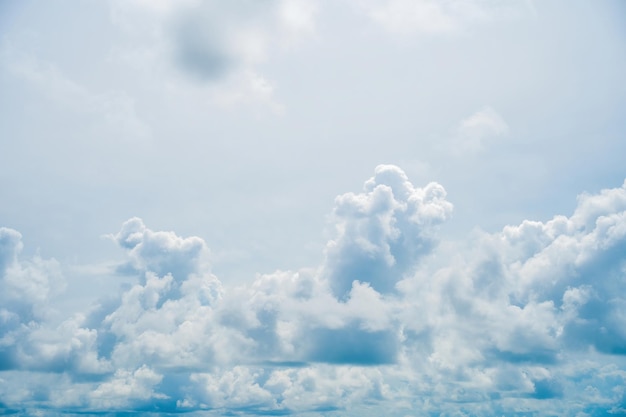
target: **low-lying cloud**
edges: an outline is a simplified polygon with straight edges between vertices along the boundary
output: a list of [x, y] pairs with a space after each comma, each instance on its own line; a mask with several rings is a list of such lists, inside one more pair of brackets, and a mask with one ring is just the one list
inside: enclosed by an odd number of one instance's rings
[[116, 273], [136, 275], [136, 283], [118, 294], [105, 297], [88, 311], [55, 321], [49, 302], [64, 285], [60, 267], [56, 261], [21, 256], [21, 233], [7, 228], [0, 228], [0, 405], [9, 412], [44, 410], [48, 414], [118, 412], [205, 412], [211, 415], [373, 413], [377, 415], [435, 414], [508, 415], [518, 414], [599, 415], [624, 413], [626, 399], [626, 184], [594, 195], [582, 194], [571, 217], [559, 215], [545, 222], [527, 220], [496, 233], [476, 233], [463, 242], [438, 242], [437, 226], [453, 215], [443, 187], [435, 182], [419, 188], [396, 166], [380, 165], [361, 191], [338, 196], [331, 216], [336, 233], [327, 244], [324, 263], [314, 268], [261, 274], [247, 285], [227, 288], [210, 270], [207, 244], [199, 237], [180, 237], [173, 232], [153, 231], [139, 217], [125, 221], [119, 232], [108, 236], [128, 254]]

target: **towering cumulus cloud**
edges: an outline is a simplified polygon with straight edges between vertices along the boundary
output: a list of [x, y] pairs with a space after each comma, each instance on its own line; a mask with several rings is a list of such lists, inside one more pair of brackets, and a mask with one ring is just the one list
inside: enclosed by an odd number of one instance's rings
[[433, 183], [416, 188], [399, 167], [381, 164], [359, 193], [348, 193], [337, 197], [331, 218], [337, 233], [328, 243], [322, 266], [259, 275], [247, 285], [225, 286], [209, 271], [207, 246], [202, 239], [149, 229], [140, 218], [129, 219], [111, 239], [126, 251], [127, 258], [115, 271], [136, 276], [136, 283], [94, 305], [89, 311], [60, 320], [49, 302], [64, 282], [57, 261], [22, 257], [21, 235], [13, 229], [0, 228], [0, 407], [7, 412], [56, 414], [178, 412], [206, 415], [541, 415], [621, 415], [626, 410], [626, 186], [580, 196], [574, 214], [540, 222], [527, 220], [496, 233], [475, 233], [465, 241], [436, 245], [437, 226], [452, 214], [443, 186]]
[[422, 255], [430, 251], [434, 238], [433, 227], [446, 219], [452, 211], [452, 204], [445, 200], [446, 193], [443, 187], [435, 183], [428, 184], [425, 188], [416, 188], [411, 184], [403, 171], [397, 167], [389, 165], [381, 165], [376, 168], [375, 176], [367, 181], [364, 186], [364, 192], [359, 194], [350, 193], [337, 197], [334, 212], [338, 234], [338, 238], [328, 243], [326, 271], [333, 293], [338, 297], [345, 297], [350, 290], [353, 280], [357, 280], [369, 283], [373, 288], [382, 293], [387, 293], [393, 290], [395, 283], [411, 270]]

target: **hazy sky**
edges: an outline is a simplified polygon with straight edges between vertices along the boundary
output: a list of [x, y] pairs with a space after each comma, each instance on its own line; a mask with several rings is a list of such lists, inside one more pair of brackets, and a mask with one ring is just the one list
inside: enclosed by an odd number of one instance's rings
[[0, 0], [0, 410], [27, 414], [192, 412], [201, 415], [419, 416], [444, 415], [528, 415], [597, 416], [626, 414], [626, 4], [622, 1], [364, 0], [48, 0]]

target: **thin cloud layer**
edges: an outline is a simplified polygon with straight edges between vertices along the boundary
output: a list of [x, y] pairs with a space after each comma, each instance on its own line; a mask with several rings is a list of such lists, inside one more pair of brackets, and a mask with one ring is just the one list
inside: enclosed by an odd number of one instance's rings
[[532, 11], [532, 2], [514, 1], [499, 3], [486, 0], [471, 0], [467, 1], [447, 0], [373, 0], [358, 3], [361, 7], [365, 7], [370, 17], [387, 31], [404, 36], [425, 35], [430, 36], [455, 35], [466, 31], [478, 24], [482, 24], [495, 20], [500, 20]]
[[13, 229], [0, 228], [0, 324], [0, 403], [5, 410], [25, 413], [37, 408], [51, 414], [111, 412], [205, 412], [211, 415], [287, 414], [332, 415], [349, 411], [359, 415], [504, 414], [599, 415], [624, 413], [626, 395], [626, 334], [623, 329], [626, 315], [626, 185], [594, 195], [582, 194], [571, 217], [559, 215], [545, 222], [527, 220], [496, 233], [476, 233], [463, 242], [438, 242], [437, 227], [453, 214], [443, 186], [435, 183], [416, 188], [399, 167], [381, 164], [359, 193], [346, 193], [336, 198], [332, 219], [337, 234], [327, 244], [325, 260], [319, 267], [259, 275], [247, 285], [228, 287], [209, 271], [207, 245], [200, 237], [180, 237], [173, 232], [153, 231], [137, 217], [125, 222], [118, 233], [108, 236], [128, 254], [116, 273], [135, 275], [138, 281], [115, 295], [106, 296], [88, 312], [60, 318], [49, 304], [64, 282], [57, 261], [22, 257], [21, 235]]

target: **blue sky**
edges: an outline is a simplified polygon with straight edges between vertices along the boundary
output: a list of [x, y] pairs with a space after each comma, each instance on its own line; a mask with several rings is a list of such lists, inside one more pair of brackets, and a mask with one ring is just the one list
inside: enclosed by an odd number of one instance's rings
[[410, 416], [517, 415], [598, 416], [626, 414], [626, 70], [626, 6], [620, 1], [359, 0], [171, 1], [162, 0], [0, 1], [0, 411], [28, 415], [189, 413], [193, 415]]

